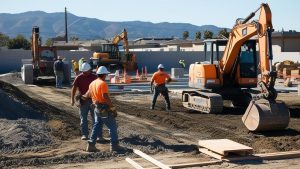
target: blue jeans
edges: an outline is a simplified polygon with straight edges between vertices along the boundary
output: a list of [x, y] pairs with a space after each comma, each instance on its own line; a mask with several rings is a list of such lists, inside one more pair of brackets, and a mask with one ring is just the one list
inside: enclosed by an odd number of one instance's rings
[[154, 91], [153, 97], [152, 99], [152, 103], [151, 107], [152, 105], [153, 109], [156, 103], [157, 97], [160, 95], [158, 94], [162, 94], [162, 96], [163, 96], [165, 100], [166, 108], [170, 109], [170, 101], [168, 92], [168, 88], [166, 87], [164, 86], [166, 85], [162, 85], [160, 86], [155, 86]]
[[[94, 117], [94, 112], [93, 114], [94, 110], [91, 108], [92, 102], [92, 101], [93, 100], [90, 99], [86, 100], [82, 105], [81, 104], [79, 109], [80, 117], [80, 123], [82, 135], [84, 135], [88, 137], [89, 136], [88, 125], [88, 115], [90, 112], [92, 119], [92, 125], [94, 125], [95, 118]], [[101, 130], [102, 132], [102, 128], [101, 126]]]
[[95, 123], [93, 126], [93, 128], [90, 140], [88, 142], [91, 144], [95, 144], [96, 142], [97, 136], [98, 138], [101, 133], [102, 135], [102, 130], [101, 125], [102, 127], [104, 123], [108, 128], [111, 139], [111, 143], [112, 145], [116, 145], [118, 144], [118, 140], [117, 125], [115, 117], [112, 116], [112, 113], [110, 113], [109, 112], [108, 117], [105, 118], [101, 117], [99, 112], [97, 108], [96, 107], [94, 111], [95, 113]]
[[56, 86], [57, 88], [61, 88], [62, 86], [63, 81], [64, 77], [63, 71], [57, 71], [55, 72], [56, 80]]

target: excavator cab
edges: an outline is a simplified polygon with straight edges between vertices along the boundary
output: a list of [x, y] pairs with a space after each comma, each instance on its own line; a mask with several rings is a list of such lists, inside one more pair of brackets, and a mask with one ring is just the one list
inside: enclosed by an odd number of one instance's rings
[[[253, 39], [245, 41], [241, 46], [233, 65], [229, 74], [223, 74], [223, 85], [219, 81], [221, 75], [219, 71], [220, 67], [219, 64], [222, 57], [224, 53], [225, 48], [229, 40], [223, 39], [210, 39], [204, 41], [204, 62], [200, 62], [199, 64], [193, 66], [194, 70], [190, 70], [190, 72], [194, 72], [199, 70], [199, 74], [201, 74], [205, 81], [211, 82], [209, 84], [205, 83], [199, 84], [195, 79], [191, 78], [191, 79], [196, 81], [190, 83], [190, 87], [209, 89], [216, 89], [221, 87], [232, 88], [253, 88], [257, 86], [257, 56], [256, 45], [257, 41]], [[196, 77], [192, 73], [191, 77]], [[214, 79], [216, 83], [212, 83]]]

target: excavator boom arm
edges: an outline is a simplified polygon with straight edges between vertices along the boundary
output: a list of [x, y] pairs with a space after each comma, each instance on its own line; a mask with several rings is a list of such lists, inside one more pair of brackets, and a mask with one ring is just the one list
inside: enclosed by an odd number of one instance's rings
[[124, 42], [124, 48], [127, 55], [129, 53], [128, 42], [127, 32], [125, 28], [122, 33], [118, 35], [115, 36], [112, 41], [112, 44], [117, 45], [118, 45], [118, 44], [122, 39]]
[[220, 67], [223, 74], [229, 74], [232, 70], [233, 65], [238, 56], [239, 50], [243, 43], [252, 37], [256, 35], [258, 36], [260, 60], [260, 64], [261, 72], [266, 76], [262, 79], [267, 85], [269, 81], [268, 72], [270, 72], [271, 66], [270, 68], [270, 63], [272, 59], [272, 52], [271, 41], [270, 36], [273, 29], [271, 19], [271, 11], [268, 4], [262, 4], [259, 9], [260, 9], [259, 21], [253, 21], [250, 23], [245, 23], [248, 21], [256, 14], [252, 13], [242, 22], [238, 23], [232, 30], [222, 58], [220, 61]]

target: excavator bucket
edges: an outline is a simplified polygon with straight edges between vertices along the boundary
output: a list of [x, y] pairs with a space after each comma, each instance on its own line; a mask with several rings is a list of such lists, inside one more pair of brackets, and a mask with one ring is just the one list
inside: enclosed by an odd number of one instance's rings
[[285, 104], [285, 103], [278, 101], [269, 100], [263, 99], [262, 99], [255, 101], [251, 101], [245, 113], [242, 118], [242, 120], [245, 126], [251, 131], [261, 131], [280, 130], [285, 129], [288, 125], [289, 124], [290, 114], [289, 110]]

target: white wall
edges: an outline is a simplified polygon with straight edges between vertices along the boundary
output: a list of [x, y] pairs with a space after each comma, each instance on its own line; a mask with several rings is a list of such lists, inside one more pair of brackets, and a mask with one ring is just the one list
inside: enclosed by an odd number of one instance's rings
[[[184, 59], [187, 65], [203, 59], [203, 52], [165, 52], [157, 51], [147, 52], [135, 52], [137, 57], [138, 67], [147, 66], [148, 71], [155, 71], [158, 64], [162, 63], [165, 64], [166, 68], [169, 69], [172, 67], [178, 67], [180, 66], [178, 62], [180, 59]], [[0, 50], [0, 57], [1, 60], [0, 65], [0, 73], [5, 73], [15, 71], [20, 71], [22, 64], [21, 59], [31, 59], [31, 50]], [[68, 60], [76, 59], [77, 60], [83, 57], [87, 60], [92, 56], [93, 52], [89, 51], [58, 51], [58, 55], [64, 56]]]
[[[203, 61], [204, 57], [204, 52], [195, 51], [191, 52], [183, 52], [169, 51], [165, 52], [159, 51], [153, 51], [149, 52], [141, 51], [136, 51], [137, 60], [139, 67], [146, 66], [149, 71], [155, 71], [158, 64], [163, 63], [169, 69], [172, 67], [178, 67], [180, 66], [178, 62], [180, 59], [184, 59], [188, 68], [189, 64], [199, 61]], [[0, 67], [0, 73], [5, 73], [13, 71], [20, 71], [22, 64], [21, 59], [31, 59], [31, 50], [0, 50], [0, 60], [1, 58]], [[89, 51], [58, 51], [58, 55], [60, 55], [70, 60], [75, 59], [77, 60], [83, 57], [88, 60], [92, 56], [93, 52]], [[278, 50], [275, 50], [274, 55], [274, 59], [273, 63], [278, 61], [291, 60], [295, 62], [300, 62], [300, 52], [278, 52]]]

